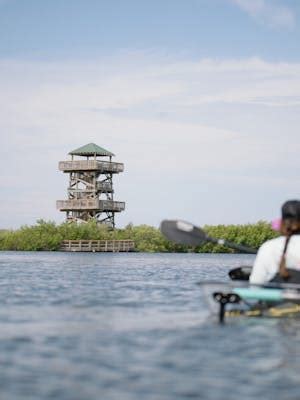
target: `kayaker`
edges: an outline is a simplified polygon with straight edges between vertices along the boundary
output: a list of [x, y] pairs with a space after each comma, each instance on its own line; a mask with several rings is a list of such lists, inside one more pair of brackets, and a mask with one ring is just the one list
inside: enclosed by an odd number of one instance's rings
[[280, 223], [280, 228], [281, 236], [267, 241], [259, 248], [249, 280], [253, 284], [262, 284], [270, 281], [275, 282], [300, 283], [300, 200], [289, 200], [282, 205], [282, 217]]

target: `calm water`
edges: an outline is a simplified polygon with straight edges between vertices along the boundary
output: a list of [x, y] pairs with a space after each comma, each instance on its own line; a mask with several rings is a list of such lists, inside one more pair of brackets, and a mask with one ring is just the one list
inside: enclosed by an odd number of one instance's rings
[[167, 254], [83, 254], [0, 252], [0, 400], [38, 399], [77, 400], [162, 400], [181, 399], [227, 400], [268, 399], [300, 400], [300, 322], [295, 320], [237, 319], [222, 327], [209, 314], [196, 282], [201, 280], [226, 279], [228, 268], [252, 263], [253, 256], [225, 255]]

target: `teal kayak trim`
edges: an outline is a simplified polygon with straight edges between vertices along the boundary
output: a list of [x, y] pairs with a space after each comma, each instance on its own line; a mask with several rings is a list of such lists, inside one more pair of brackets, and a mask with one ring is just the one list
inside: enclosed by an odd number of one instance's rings
[[280, 301], [284, 300], [283, 294], [281, 289], [277, 289], [267, 288], [269, 289], [261, 288], [234, 288], [233, 291], [236, 294], [240, 296], [240, 298], [247, 300], [253, 300], [276, 301]]

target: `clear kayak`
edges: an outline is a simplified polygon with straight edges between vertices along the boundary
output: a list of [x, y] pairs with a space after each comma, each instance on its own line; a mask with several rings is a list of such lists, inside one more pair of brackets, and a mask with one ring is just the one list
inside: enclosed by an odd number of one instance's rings
[[213, 314], [218, 315], [219, 321], [222, 322], [227, 318], [240, 317], [270, 317], [274, 318], [289, 317], [300, 317], [300, 284], [273, 283], [269, 283], [262, 286], [251, 285], [246, 281], [230, 281], [228, 282], [200, 282], [201, 291]]

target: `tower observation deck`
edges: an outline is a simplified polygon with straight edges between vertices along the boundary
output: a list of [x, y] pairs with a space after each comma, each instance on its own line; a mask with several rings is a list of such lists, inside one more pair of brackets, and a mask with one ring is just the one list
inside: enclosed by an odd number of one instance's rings
[[[124, 164], [120, 163], [112, 162], [113, 153], [104, 149], [93, 143], [91, 143], [70, 152], [71, 160], [59, 162], [59, 170], [69, 174], [68, 200], [58, 200], [56, 204], [58, 210], [66, 212], [66, 220], [71, 221], [86, 222], [93, 219], [100, 223], [106, 224], [114, 228], [115, 226], [115, 213], [125, 210], [125, 202], [114, 201], [113, 175], [124, 171]], [[75, 159], [75, 157], [80, 157], [80, 159]]]

